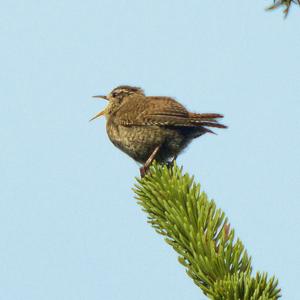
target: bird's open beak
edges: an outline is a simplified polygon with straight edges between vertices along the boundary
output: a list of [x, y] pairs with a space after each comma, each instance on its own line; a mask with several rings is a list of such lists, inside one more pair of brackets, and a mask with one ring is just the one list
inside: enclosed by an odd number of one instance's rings
[[99, 113], [89, 120], [90, 121], [91, 121], [105, 114], [105, 110], [104, 110], [100, 112]]
[[[100, 112], [92, 118], [88, 121], [91, 121], [105, 114], [105, 108], [104, 110]], [[108, 100], [107, 96], [103, 95], [95, 95], [97, 96], [93, 96], [93, 98], [100, 98], [104, 99], [108, 101]]]
[[97, 96], [93, 96], [93, 98], [100, 98], [104, 99], [108, 101], [108, 100], [107, 96], [103, 95], [95, 95]]

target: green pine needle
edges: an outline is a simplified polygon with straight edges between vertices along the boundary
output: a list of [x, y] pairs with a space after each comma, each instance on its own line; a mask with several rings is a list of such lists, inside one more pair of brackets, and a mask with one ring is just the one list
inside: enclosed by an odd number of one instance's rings
[[171, 168], [154, 163], [151, 167], [149, 174], [142, 179], [138, 179], [134, 189], [136, 199], [148, 216], [148, 221], [158, 233], [164, 236], [167, 243], [171, 245], [179, 255], [178, 261], [186, 268], [187, 273], [202, 290], [207, 297], [211, 299], [237, 300], [242, 299], [256, 300], [279, 299], [281, 290], [277, 287], [278, 283], [273, 277], [268, 279], [266, 274], [257, 273], [256, 277], [251, 277], [251, 259], [248, 255], [241, 241], [235, 238], [234, 230], [230, 226], [224, 212], [217, 208], [214, 200], [209, 200], [206, 194], [200, 190], [200, 185], [195, 183], [193, 178], [187, 174], [183, 174], [182, 169], [175, 165]]

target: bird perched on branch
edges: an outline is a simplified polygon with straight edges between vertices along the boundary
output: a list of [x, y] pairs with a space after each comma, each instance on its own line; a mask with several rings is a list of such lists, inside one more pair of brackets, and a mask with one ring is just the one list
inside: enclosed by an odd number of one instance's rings
[[112, 143], [135, 160], [143, 165], [140, 169], [141, 176], [143, 177], [154, 159], [158, 162], [163, 163], [174, 161], [182, 150], [185, 149], [192, 140], [206, 133], [214, 133], [210, 128], [226, 128], [226, 126], [218, 123], [217, 119], [222, 118], [222, 114], [210, 113], [194, 113], [190, 112], [182, 105], [175, 100], [169, 97], [157, 96], [146, 96], [142, 88], [123, 85], [115, 88], [106, 96], [94, 96], [108, 101], [108, 105], [94, 117], [90, 121], [95, 119], [103, 115], [106, 117], [106, 127], [107, 133]]

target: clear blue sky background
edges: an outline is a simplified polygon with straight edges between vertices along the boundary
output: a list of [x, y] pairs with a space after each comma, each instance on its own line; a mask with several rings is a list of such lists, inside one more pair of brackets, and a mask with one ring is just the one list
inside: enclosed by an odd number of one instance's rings
[[119, 84], [141, 85], [149, 95], [173, 95], [192, 111], [223, 113], [229, 129], [214, 136], [206, 136], [194, 142], [177, 161], [202, 184], [203, 188], [227, 214], [232, 225], [252, 256], [254, 269], [277, 275], [285, 299], [299, 299], [300, 255], [299, 187], [300, 83], [300, 10], [295, 7], [285, 21], [280, 11], [268, 13], [263, 10], [272, 1], [202, 1], [162, 0], [144, 1], [131, 0], [41, 1], [11, 1], [0, 3], [0, 83], [0, 170], [0, 300], [48, 300], [189, 299], [206, 299], [186, 274], [176, 259], [176, 254], [146, 222], [146, 217], [136, 203], [131, 189], [138, 174], [138, 165], [112, 145], [106, 136], [104, 119], [89, 123], [89, 118], [104, 107], [104, 103], [93, 100], [91, 95], [106, 93]]

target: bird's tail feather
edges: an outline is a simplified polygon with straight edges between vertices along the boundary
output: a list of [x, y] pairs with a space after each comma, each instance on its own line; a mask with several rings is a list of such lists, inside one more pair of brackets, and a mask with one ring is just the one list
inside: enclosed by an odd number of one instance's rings
[[214, 119], [223, 118], [223, 115], [215, 113], [204, 113], [198, 114], [200, 113], [189, 113], [189, 117], [193, 119], [211, 120]]
[[[214, 113], [206, 113], [200, 114], [194, 113], [190, 113], [189, 116], [190, 122], [195, 125], [198, 126], [212, 127], [219, 128], [227, 128], [227, 126], [219, 123], [217, 119], [222, 118], [223, 118], [223, 115]], [[211, 130], [207, 129], [207, 131], [213, 133]]]

